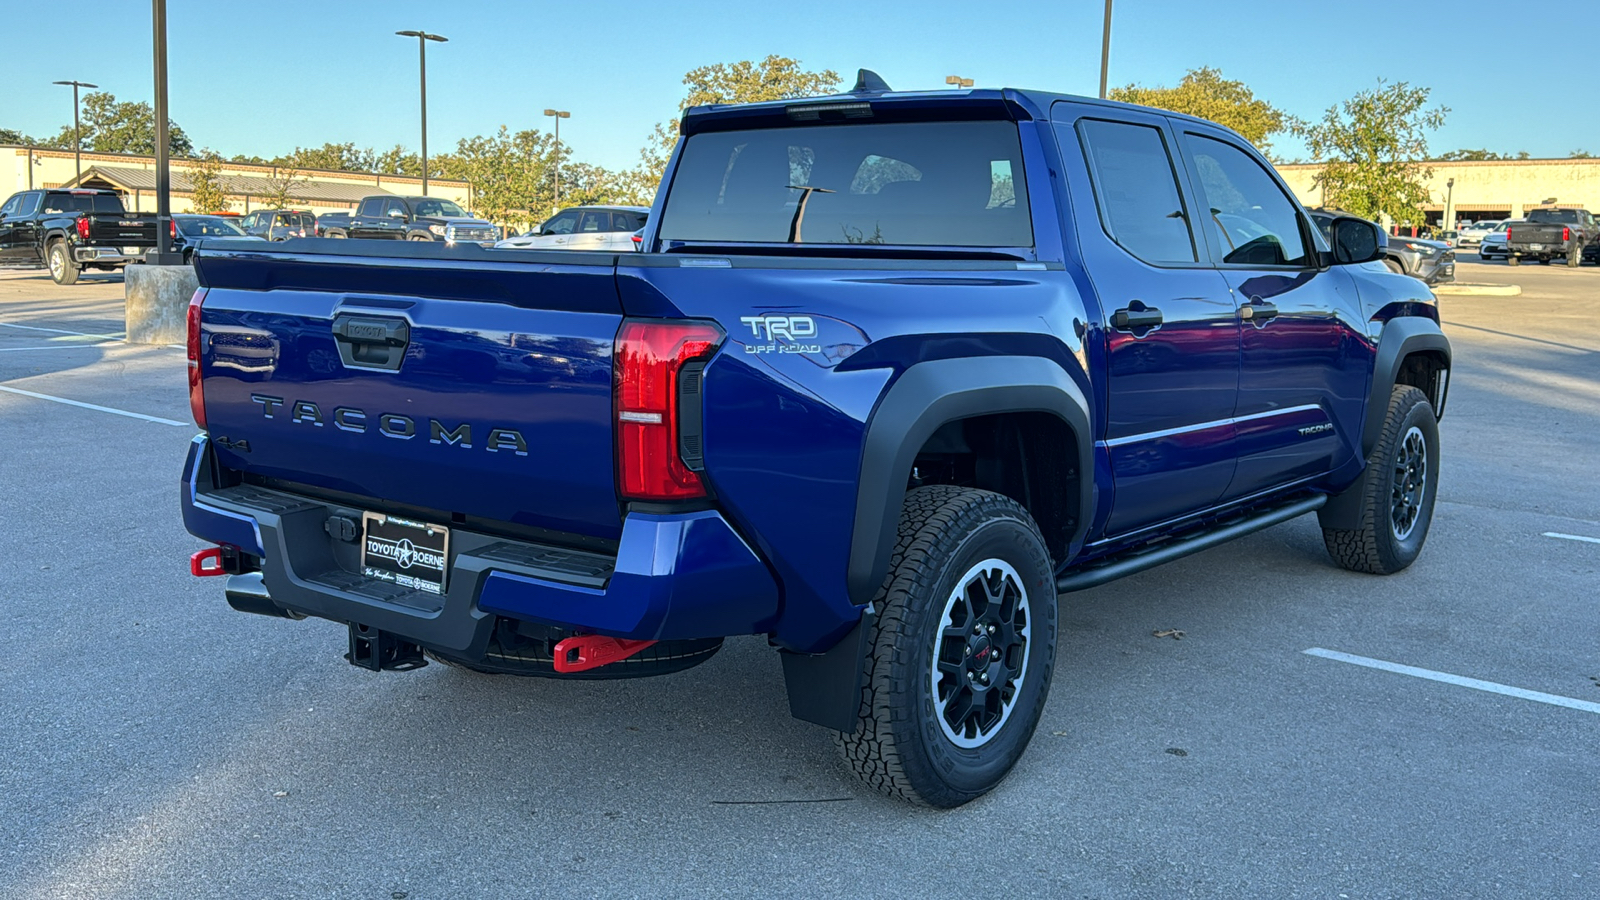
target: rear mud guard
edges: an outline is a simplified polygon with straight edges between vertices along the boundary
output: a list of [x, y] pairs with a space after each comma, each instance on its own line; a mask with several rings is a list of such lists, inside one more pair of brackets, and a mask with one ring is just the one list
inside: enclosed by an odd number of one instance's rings
[[863, 661], [870, 637], [874, 614], [870, 605], [856, 626], [828, 650], [820, 654], [809, 655], [780, 650], [791, 714], [794, 718], [850, 734], [856, 730], [860, 714]]

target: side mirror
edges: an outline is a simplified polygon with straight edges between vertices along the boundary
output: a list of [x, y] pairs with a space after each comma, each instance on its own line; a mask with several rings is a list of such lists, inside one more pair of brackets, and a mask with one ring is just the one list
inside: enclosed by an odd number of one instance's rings
[[1334, 263], [1342, 265], [1374, 261], [1382, 258], [1385, 241], [1381, 229], [1373, 222], [1353, 217], [1340, 217], [1331, 222], [1330, 233]]
[[542, 225], [533, 225], [526, 234], [530, 235], [538, 235], [542, 234]]
[[392, 209], [387, 212], [388, 216], [392, 218], [405, 218], [405, 211], [397, 209]]

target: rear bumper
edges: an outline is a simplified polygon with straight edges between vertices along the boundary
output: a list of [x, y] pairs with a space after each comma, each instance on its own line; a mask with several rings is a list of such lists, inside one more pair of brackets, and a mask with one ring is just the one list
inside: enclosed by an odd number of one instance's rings
[[144, 248], [133, 254], [125, 253], [122, 247], [90, 247], [78, 246], [73, 249], [74, 260], [79, 263], [102, 265], [125, 265], [131, 263], [143, 261], [146, 252]]
[[441, 596], [368, 579], [360, 574], [360, 542], [334, 538], [325, 527], [330, 517], [360, 518], [360, 509], [254, 486], [215, 487], [207, 438], [200, 434], [191, 445], [182, 483], [182, 508], [186, 529], [207, 542], [232, 545], [260, 558], [263, 581], [274, 605], [295, 613], [374, 627], [427, 646], [471, 657], [481, 656], [499, 616], [575, 631], [644, 640], [686, 639], [760, 633], [769, 630], [778, 610], [778, 589], [769, 569], [715, 510], [669, 515], [628, 515], [615, 556], [452, 529], [448, 591]]

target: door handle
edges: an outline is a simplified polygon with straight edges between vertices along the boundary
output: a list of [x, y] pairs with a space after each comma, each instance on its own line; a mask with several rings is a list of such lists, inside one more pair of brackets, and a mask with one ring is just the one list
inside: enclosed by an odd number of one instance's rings
[[1239, 317], [1243, 320], [1249, 320], [1259, 325], [1279, 315], [1279, 309], [1273, 304], [1258, 301], [1243, 305], [1239, 309]]
[[1130, 308], [1117, 309], [1111, 316], [1111, 324], [1114, 329], [1121, 330], [1132, 330], [1153, 328], [1163, 323], [1163, 315], [1159, 309], [1147, 308]]

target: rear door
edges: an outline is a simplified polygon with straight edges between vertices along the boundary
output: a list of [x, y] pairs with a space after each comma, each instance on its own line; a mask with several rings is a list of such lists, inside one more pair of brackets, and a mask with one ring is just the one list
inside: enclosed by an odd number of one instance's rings
[[612, 213], [606, 210], [584, 210], [579, 220], [577, 228], [567, 244], [567, 249], [591, 251], [595, 251], [607, 249], [612, 230]]
[[1073, 203], [1081, 252], [1105, 316], [1100, 332], [1105, 342], [1108, 419], [1101, 439], [1114, 475], [1115, 497], [1105, 536], [1123, 535], [1218, 503], [1233, 476], [1236, 450], [1233, 420], [1240, 366], [1239, 329], [1228, 285], [1212, 264], [1192, 224], [1198, 204], [1185, 190], [1178, 153], [1164, 117], [1058, 102], [1052, 112]]
[[1351, 458], [1359, 444], [1369, 386], [1371, 356], [1355, 282], [1342, 267], [1320, 268], [1318, 237], [1298, 204], [1264, 161], [1239, 140], [1219, 130], [1187, 122], [1179, 123], [1188, 169], [1205, 211], [1202, 230], [1210, 251], [1230, 289], [1240, 319], [1242, 363], [1236, 421], [1240, 462], [1224, 499], [1238, 499], [1325, 473]]
[[209, 429], [220, 464], [284, 490], [348, 494], [352, 504], [403, 512], [446, 526], [474, 519], [612, 540], [620, 533], [612, 444], [612, 350], [622, 311], [610, 257], [541, 254], [539, 262], [518, 261], [513, 251], [498, 257], [492, 271], [480, 261], [453, 260], [432, 244], [395, 248], [391, 257], [362, 256], [362, 246], [341, 242], [328, 252], [284, 254], [269, 249], [211, 254], [197, 261], [202, 281], [209, 286], [202, 310], [202, 384]]

